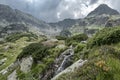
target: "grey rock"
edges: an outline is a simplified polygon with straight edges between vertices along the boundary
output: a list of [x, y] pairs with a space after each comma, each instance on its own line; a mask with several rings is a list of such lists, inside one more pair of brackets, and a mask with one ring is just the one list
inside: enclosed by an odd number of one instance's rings
[[29, 57], [23, 58], [22, 59], [20, 62], [20, 70], [26, 73], [29, 72], [31, 67], [33, 63], [33, 59], [30, 55]]
[[7, 78], [7, 80], [17, 80], [16, 70], [12, 72]]

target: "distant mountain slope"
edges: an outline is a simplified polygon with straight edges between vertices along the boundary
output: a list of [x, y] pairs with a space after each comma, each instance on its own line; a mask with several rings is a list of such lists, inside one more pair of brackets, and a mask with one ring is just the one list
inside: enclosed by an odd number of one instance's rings
[[0, 30], [0, 36], [1, 38], [13, 33], [19, 33], [17, 32], [21, 33], [24, 32], [28, 32], [28, 27], [27, 29], [26, 25], [22, 24], [12, 24], [7, 26], [1, 29], [3, 30]]
[[[50, 29], [52, 29], [50, 25], [43, 21], [38, 19], [31, 15], [27, 13], [25, 13], [21, 11], [16, 9], [12, 9], [12, 8], [6, 5], [0, 4], [0, 31], [5, 27], [9, 26], [10, 25], [12, 27], [11, 25], [15, 25], [16, 23], [16, 28], [18, 24], [21, 25], [25, 25], [28, 29], [29, 30], [38, 34], [43, 34], [41, 35], [45, 34], [43, 35], [53, 34], [54, 32], [55, 31]], [[19, 25], [18, 28], [20, 28]]]
[[106, 4], [102, 4], [99, 6], [93, 11], [86, 16], [98, 16], [103, 14], [112, 15], [119, 15], [119, 12], [118, 11], [111, 8], [107, 5]]
[[44, 28], [49, 27], [49, 25], [43, 21], [40, 20], [32, 16], [33, 15], [28, 14], [16, 9], [12, 9], [12, 8], [6, 5], [0, 4], [0, 21], [6, 23], [4, 24], [9, 23], [21, 23], [30, 24], [37, 27], [41, 27]]
[[72, 19], [63, 19], [65, 20], [54, 23], [48, 23], [52, 26], [55, 27], [59, 27], [61, 29], [66, 29], [70, 27], [72, 27], [72, 24], [73, 26], [76, 22], [76, 20]]
[[81, 29], [86, 29], [84, 28], [89, 29], [90, 28], [91, 29], [96, 28], [94, 29], [98, 28], [97, 29], [101, 27], [105, 27], [106, 23], [112, 18], [118, 17], [119, 19], [118, 15], [119, 17], [119, 12], [111, 8], [107, 5], [106, 4], [102, 4], [100, 5], [93, 11], [88, 14], [85, 18], [81, 19], [65, 19], [65, 20], [54, 23], [50, 23], [50, 25], [56, 28], [60, 28], [61, 30], [68, 29], [72, 32], [78, 33], [82, 31], [82, 32], [85, 31]]

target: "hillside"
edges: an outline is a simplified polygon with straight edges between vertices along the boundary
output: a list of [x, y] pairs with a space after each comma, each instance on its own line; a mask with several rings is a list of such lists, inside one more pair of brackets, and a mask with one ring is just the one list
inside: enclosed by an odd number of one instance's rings
[[97, 16], [105, 14], [108, 15], [119, 15], [119, 12], [118, 11], [111, 8], [107, 5], [106, 4], [102, 4], [100, 5], [93, 11], [88, 14], [87, 17]]
[[[7, 27], [12, 25], [16, 25], [17, 28], [17, 25], [23, 25], [28, 28], [28, 31], [34, 32], [39, 35], [48, 35], [57, 33], [58, 32], [53, 29], [51, 29], [51, 26], [45, 22], [36, 18], [33, 16], [27, 13], [25, 13], [19, 10], [15, 9], [13, 9], [7, 5], [1, 4], [0, 5], [0, 31], [3, 30], [1, 31], [5, 30], [2, 28]], [[5, 33], [0, 33], [3, 34]], [[19, 29], [19, 26], [18, 27]]]
[[120, 76], [119, 74], [120, 69], [119, 64], [120, 66], [120, 59], [119, 54], [120, 56], [119, 49], [120, 44], [119, 40], [120, 36], [119, 37], [120, 28], [118, 27], [114, 27], [116, 28], [106, 28], [95, 34], [92, 38], [88, 40], [87, 45], [83, 50], [79, 51], [79, 58], [80, 56], [82, 60], [83, 59], [82, 63], [81, 60], [78, 60], [76, 63], [69, 67], [65, 70], [52, 79], [53, 80], [119, 80]]
[[50, 26], [48, 24], [43, 21], [40, 20], [36, 18], [29, 14], [28, 14], [16, 9], [12, 9], [12, 8], [6, 5], [0, 4], [0, 11], [1, 9], [0, 14], [0, 21], [2, 25], [0, 25], [4, 27], [4, 25], [6, 25], [14, 23], [23, 23], [32, 25], [38, 27], [42, 27], [47, 28]]
[[[93, 37], [89, 38], [85, 34], [81, 34], [73, 36], [68, 38], [59, 40], [54, 39], [45, 41], [45, 37], [35, 37], [35, 35], [27, 35], [19, 34], [11, 35], [10, 37], [6, 38], [6, 42], [1, 44], [0, 48], [1, 54], [1, 67], [0, 65], [1, 72], [0, 70], [1, 75], [0, 79], [4, 80], [8, 79], [9, 80], [23, 79], [27, 80], [27, 79], [46, 80], [51, 80], [49, 79], [56, 80], [89, 80], [87, 79], [104, 80], [108, 79], [111, 80], [119, 80], [119, 72], [120, 68], [119, 66], [120, 62], [119, 57], [119, 50], [120, 44], [119, 46], [120, 34], [120, 28], [118, 27], [115, 27], [111, 28], [105, 28], [94, 35]], [[87, 41], [87, 42], [84, 41], [88, 40]], [[107, 30], [108, 32], [105, 31]], [[93, 73], [95, 74], [90, 74]]]
[[19, 10], [13, 9], [9, 6], [0, 4], [0, 80], [119, 80], [120, 78], [120, 43], [120, 16], [118, 12], [104, 4], [103, 4], [99, 6], [92, 12], [88, 16], [83, 19], [66, 19], [62, 21], [55, 23], [47, 23], [43, 21], [39, 20], [31, 15], [23, 12]]

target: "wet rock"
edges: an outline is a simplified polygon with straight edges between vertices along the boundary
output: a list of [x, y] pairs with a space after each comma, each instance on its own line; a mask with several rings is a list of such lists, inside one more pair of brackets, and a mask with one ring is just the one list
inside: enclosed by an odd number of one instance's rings
[[70, 49], [68, 49], [61, 54], [60, 57], [56, 59], [56, 62], [59, 62], [55, 65], [60, 66], [58, 68], [56, 67], [57, 68], [56, 71], [55, 75], [57, 75], [59, 73], [72, 64], [72, 60], [71, 59], [74, 54], [74, 49], [73, 51], [72, 46], [70, 46]]
[[82, 59], [79, 60], [73, 64], [69, 67], [64, 70], [51, 79], [51, 80], [55, 80], [60, 76], [63, 74], [71, 72], [75, 72], [73, 71], [78, 68], [83, 66], [86, 61], [87, 63], [87, 60], [80, 60]]
[[55, 63], [51, 63], [53, 64], [49, 65], [49, 69], [45, 70], [44, 73], [41, 74], [40, 77], [41, 80], [49, 80], [59, 73], [60, 72], [67, 68], [68, 67], [72, 64], [71, 62], [72, 58], [71, 60], [73, 53], [74, 55], [74, 50], [72, 49], [72, 45], [70, 48], [66, 50], [62, 53], [61, 54], [58, 58], [55, 58], [57, 59], [53, 62]]

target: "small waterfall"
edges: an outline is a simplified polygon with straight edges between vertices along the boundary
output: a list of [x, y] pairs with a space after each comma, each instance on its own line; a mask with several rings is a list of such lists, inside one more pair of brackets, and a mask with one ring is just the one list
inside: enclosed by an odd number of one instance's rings
[[74, 55], [74, 51], [71, 47], [71, 49], [69, 49], [64, 52], [63, 53], [61, 56], [61, 57], [65, 57], [64, 58], [59, 68], [57, 69], [56, 74], [56, 75], [62, 71], [66, 68], [66, 64], [67, 64], [69, 60], [70, 62], [71, 57]]
[[83, 60], [81, 59], [77, 61], [67, 68], [53, 77], [51, 80], [55, 80], [61, 76], [62, 75], [66, 73], [73, 72], [77, 69], [83, 66], [87, 61], [88, 60]]

